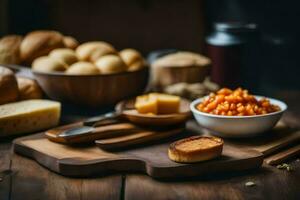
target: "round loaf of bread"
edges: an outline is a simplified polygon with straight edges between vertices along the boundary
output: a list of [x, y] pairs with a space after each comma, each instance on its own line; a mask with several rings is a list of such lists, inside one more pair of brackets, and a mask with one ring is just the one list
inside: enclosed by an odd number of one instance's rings
[[111, 54], [115, 53], [116, 51], [112, 45], [106, 42], [100, 41], [93, 41], [91, 42], [83, 43], [76, 48], [76, 53], [79, 59], [83, 61], [87, 61], [94, 62], [100, 57], [104, 55]]
[[212, 159], [221, 155], [223, 148], [224, 141], [220, 138], [214, 137], [196, 136], [193, 136], [191, 137], [179, 140], [171, 144], [168, 150], [168, 155], [170, 159], [176, 162], [187, 163], [191, 163], [203, 161]]
[[42, 91], [40, 87], [36, 81], [35, 80], [23, 77], [17, 77], [17, 80], [19, 92], [19, 100], [37, 99], [41, 99], [42, 97]]
[[13, 71], [7, 68], [0, 66], [0, 105], [11, 102], [17, 101], [18, 97], [19, 94], [17, 81]]
[[42, 56], [34, 60], [33, 65], [32, 63], [32, 68], [34, 71], [41, 72], [62, 72], [66, 70], [67, 66], [62, 62], [56, 59], [54, 59], [50, 57], [46, 56]]
[[48, 53], [54, 49], [63, 47], [64, 46], [63, 41], [63, 36], [59, 32], [53, 31], [34, 31], [29, 33], [24, 37], [24, 38], [21, 44], [20, 49], [20, 53], [21, 59], [24, 63], [29, 64], [36, 58], [40, 57], [41, 56], [48, 55]]
[[70, 65], [78, 61], [76, 54], [72, 49], [62, 48], [58, 48], [60, 49], [55, 49], [50, 52], [49, 57], [56, 59], [66, 64], [66, 65]]
[[73, 50], [77, 48], [79, 44], [79, 42], [73, 37], [69, 36], [65, 36], [64, 35], [63, 40], [64, 47], [71, 49], [73, 49]]
[[81, 75], [90, 75], [99, 74], [100, 72], [100, 70], [93, 64], [89, 62], [86, 62], [83, 61], [75, 63], [72, 65], [66, 70], [66, 74]]
[[134, 71], [143, 68], [145, 66], [145, 62], [143, 57], [142, 56], [137, 50], [133, 49], [125, 49], [119, 52], [119, 54], [120, 56], [128, 67], [128, 71]]
[[211, 60], [208, 58], [199, 54], [191, 52], [180, 51], [175, 53], [169, 54], [158, 59], [153, 63], [153, 67], [180, 67], [199, 66], [206, 66], [211, 64]]
[[106, 74], [117, 73], [122, 72], [127, 70], [127, 66], [126, 65], [120, 57], [116, 55], [105, 55], [107, 56], [100, 57], [95, 63], [96, 67], [100, 70], [102, 74]]
[[21, 62], [20, 55], [20, 50], [19, 52], [21, 42], [22, 40], [22, 36], [16, 35], [8, 35], [10, 36], [3, 37], [0, 41], [0, 64], [18, 64]]

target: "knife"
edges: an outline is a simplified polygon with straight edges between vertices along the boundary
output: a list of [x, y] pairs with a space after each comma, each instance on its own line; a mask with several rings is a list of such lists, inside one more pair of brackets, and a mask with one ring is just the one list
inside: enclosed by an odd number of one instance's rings
[[83, 122], [83, 126], [70, 128], [62, 131], [62, 132], [57, 135], [59, 137], [75, 137], [81, 135], [92, 133], [95, 133], [96, 127], [104, 124], [101, 123], [107, 122], [109, 122], [104, 125], [116, 123], [121, 114], [118, 113], [114, 111], [114, 112], [105, 113], [105, 114], [93, 117], [88, 119]]

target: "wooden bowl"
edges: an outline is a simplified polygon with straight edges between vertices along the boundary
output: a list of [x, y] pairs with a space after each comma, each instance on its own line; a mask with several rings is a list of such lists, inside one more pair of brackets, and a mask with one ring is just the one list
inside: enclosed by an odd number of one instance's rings
[[152, 82], [153, 86], [159, 90], [160, 90], [167, 86], [177, 83], [184, 82], [191, 83], [195, 83], [204, 81], [205, 77], [209, 75], [210, 65], [205, 65], [207, 66], [175, 66], [177, 67], [171, 66], [152, 66], [151, 69]]
[[69, 75], [61, 73], [45, 73], [32, 71], [36, 79], [44, 91], [51, 99], [91, 107], [99, 107], [107, 105], [112, 105], [122, 100], [141, 94], [147, 86], [148, 80], [148, 67], [143, 68], [143, 69], [135, 71], [112, 74], [98, 75]]

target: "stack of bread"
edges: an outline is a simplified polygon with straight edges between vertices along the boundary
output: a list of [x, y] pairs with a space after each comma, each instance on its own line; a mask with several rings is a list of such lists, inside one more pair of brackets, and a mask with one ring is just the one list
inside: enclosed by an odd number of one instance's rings
[[76, 39], [70, 36], [66, 36], [56, 31], [39, 30], [28, 33], [27, 35], [23, 37], [18, 35], [11, 35], [4, 37], [0, 40], [0, 64], [22, 64], [26, 66], [32, 66], [33, 71], [46, 72], [63, 72], [67, 74], [85, 75], [94, 74], [106, 74], [117, 73], [125, 71], [133, 71], [141, 69], [145, 66], [145, 61], [141, 54], [136, 49], [125, 49], [119, 52], [109, 43], [101, 41], [95, 41], [84, 43], [80, 45]]
[[125, 49], [119, 52], [110, 44], [106, 42], [100, 41], [92, 41], [80, 45], [74, 50], [66, 48], [61, 48], [52, 50], [47, 56], [43, 56], [38, 58], [33, 61], [32, 67], [34, 71], [45, 72], [65, 72], [66, 74], [81, 75], [106, 74], [110, 74], [122, 72], [127, 71], [133, 71], [138, 70], [144, 67], [145, 63], [144, 59], [141, 54], [137, 51], [133, 49]]
[[79, 45], [76, 39], [70, 36], [65, 36], [58, 32], [54, 31], [41, 30], [39, 31], [34, 31], [29, 33], [25, 36], [15, 35], [9, 35], [1, 38], [0, 43], [0, 64], [19, 64], [30, 65], [34, 59], [41, 56], [46, 55], [54, 49], [59, 48], [67, 48], [74, 49]]

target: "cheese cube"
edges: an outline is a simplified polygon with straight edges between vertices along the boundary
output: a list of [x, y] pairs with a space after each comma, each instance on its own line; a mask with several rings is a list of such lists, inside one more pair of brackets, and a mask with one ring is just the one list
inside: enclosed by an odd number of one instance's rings
[[146, 114], [152, 113], [153, 114], [157, 114], [157, 102], [156, 98], [149, 98], [149, 95], [141, 95], [143, 96], [139, 96], [136, 98], [135, 107], [139, 113]]
[[158, 114], [170, 114], [177, 113], [179, 112], [180, 102], [180, 97], [172, 95], [163, 94], [157, 93], [151, 93], [147, 95], [138, 96], [136, 99], [135, 107], [139, 113], [143, 113], [143, 114], [147, 113]]
[[157, 107], [158, 109], [157, 114], [170, 114], [177, 113], [179, 112], [180, 102], [180, 97], [172, 95], [156, 93], [150, 93], [149, 96], [150, 99], [156, 99], [157, 101]]
[[0, 106], [0, 137], [3, 136], [19, 134], [28, 133], [34, 132], [50, 128], [56, 126], [59, 122], [61, 106], [59, 102], [52, 101], [48, 100], [39, 100], [28, 100], [11, 103]]

